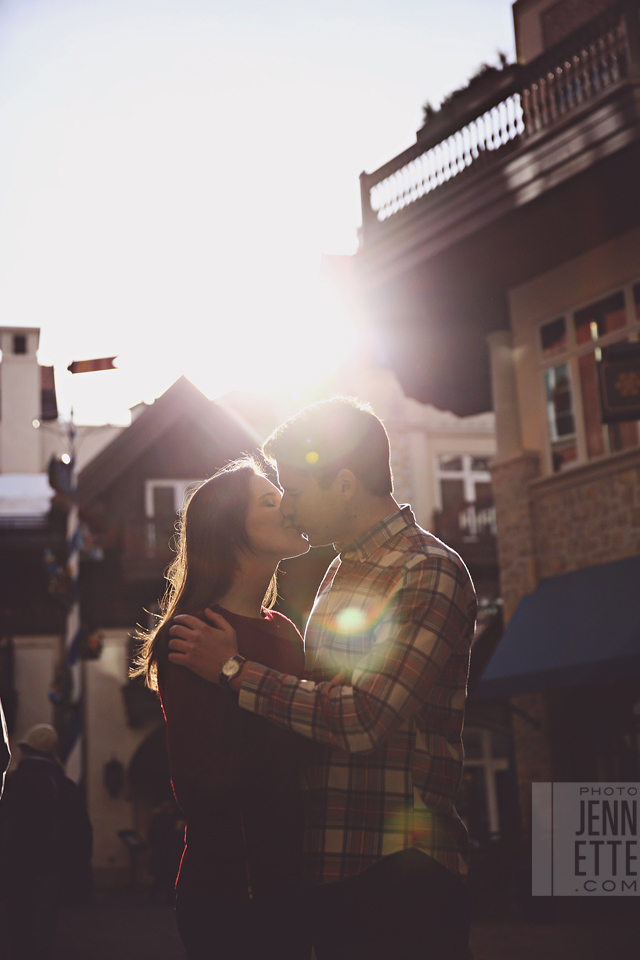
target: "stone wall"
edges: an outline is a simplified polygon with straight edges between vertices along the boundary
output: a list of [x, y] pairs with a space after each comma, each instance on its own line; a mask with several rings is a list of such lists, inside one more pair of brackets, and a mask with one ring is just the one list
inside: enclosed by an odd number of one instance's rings
[[[494, 463], [491, 469], [495, 501], [501, 583], [505, 623], [510, 619], [523, 596], [533, 591], [537, 583], [535, 556], [533, 519], [530, 497], [530, 486], [541, 474], [538, 454], [524, 452]], [[550, 781], [551, 761], [548, 731], [548, 720], [545, 696], [541, 693], [534, 693], [524, 696], [511, 698], [514, 744], [521, 816], [523, 829], [528, 832], [531, 815], [531, 781]]]
[[534, 590], [537, 582], [534, 558], [534, 536], [530, 506], [529, 489], [531, 481], [538, 477], [540, 472], [539, 457], [535, 454], [525, 452], [494, 463], [491, 468], [492, 482], [496, 508], [496, 517], [501, 584], [501, 594], [504, 605], [505, 624], [513, 614], [521, 598]]
[[[551, 477], [539, 478], [539, 461], [535, 455], [524, 453], [494, 464], [492, 474], [496, 506], [502, 589], [506, 624], [522, 598], [533, 591], [540, 579], [640, 554], [640, 449], [608, 457]], [[531, 816], [531, 782], [549, 781], [554, 778], [551, 746], [548, 695], [540, 692], [511, 698], [514, 741], [523, 829], [528, 830]]]
[[640, 450], [635, 449], [531, 485], [531, 511], [533, 522], [537, 578], [555, 576], [586, 567], [609, 562], [640, 554]]

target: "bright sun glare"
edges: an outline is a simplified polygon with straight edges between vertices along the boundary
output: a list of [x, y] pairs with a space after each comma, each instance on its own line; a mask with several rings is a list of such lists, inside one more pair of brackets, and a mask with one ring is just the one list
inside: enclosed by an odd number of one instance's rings
[[[128, 405], [157, 396], [183, 373], [211, 398], [233, 389], [261, 392], [294, 390], [331, 372], [354, 345], [353, 326], [318, 275], [322, 222], [314, 203], [302, 202], [317, 171], [318, 158], [301, 163], [301, 146], [293, 118], [305, 108], [303, 87], [290, 87], [272, 52], [238, 61], [237, 26], [210, 20], [205, 7], [191, 4], [184, 17], [170, 3], [154, 17], [129, 15], [123, 3], [111, 21], [101, 3], [90, 5], [94, 14], [70, 0], [49, 17], [46, 5], [36, 2], [31, 20], [25, 7], [15, 9], [14, 46], [5, 50], [5, 74], [16, 98], [33, 97], [13, 118], [24, 144], [19, 164], [14, 157], [13, 188], [6, 198], [4, 216], [12, 223], [12, 240], [0, 250], [1, 270], [9, 280], [2, 298], [4, 321], [41, 326], [40, 361], [55, 364], [61, 409], [74, 405], [78, 418], [100, 420], [105, 398], [111, 402], [111, 419], [125, 419]], [[118, 373], [73, 377], [63, 372], [70, 361], [117, 354]], [[27, 45], [33, 73], [25, 87], [18, 62]], [[257, 88], [273, 103], [262, 113], [251, 102]], [[141, 0], [132, 6], [140, 14], [147, 5]]]
[[[218, 297], [214, 319], [202, 318], [199, 331], [177, 318], [157, 318], [153, 339], [146, 347], [141, 340], [134, 348], [133, 338], [141, 335], [135, 328], [127, 339], [127, 349], [115, 360], [116, 371], [73, 376], [58, 366], [57, 381], [60, 407], [72, 406], [82, 413], [82, 422], [99, 422], [101, 405], [106, 397], [131, 397], [131, 406], [141, 397], [149, 403], [183, 373], [211, 399], [233, 390], [243, 390], [261, 394], [296, 394], [331, 377], [357, 346], [356, 328], [329, 283], [322, 279], [302, 276], [291, 282], [284, 297], [276, 288], [270, 294], [259, 284], [243, 291], [240, 278]], [[119, 414], [126, 419], [125, 406]]]
[[[451, 89], [485, 52], [477, 37], [486, 31], [491, 50], [501, 41], [495, 27], [500, 9], [510, 36], [509, 0], [485, 0], [494, 15], [489, 23], [484, 4], [455, 0], [466, 12], [464, 29], [436, 0], [365, 5], [356, 0], [294, 4], [289, 0], [218, 0], [5, 0], [0, 15], [0, 323], [41, 327], [39, 362], [55, 365], [61, 411], [73, 404], [78, 421], [125, 422], [131, 405], [158, 396], [183, 373], [211, 398], [233, 389], [260, 392], [298, 390], [330, 375], [355, 346], [355, 326], [320, 278], [320, 253], [354, 253], [359, 209], [358, 173], [373, 168], [410, 143], [420, 115], [420, 97]], [[118, 370], [74, 377], [64, 372], [71, 361], [117, 355]], [[432, 80], [425, 81], [425, 49]]]

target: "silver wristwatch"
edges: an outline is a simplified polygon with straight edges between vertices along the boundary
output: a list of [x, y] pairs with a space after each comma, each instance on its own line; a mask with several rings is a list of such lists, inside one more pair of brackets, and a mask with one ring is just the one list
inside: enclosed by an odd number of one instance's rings
[[234, 655], [222, 663], [219, 678], [219, 683], [221, 686], [225, 686], [239, 674], [245, 661], [245, 658], [239, 655]]

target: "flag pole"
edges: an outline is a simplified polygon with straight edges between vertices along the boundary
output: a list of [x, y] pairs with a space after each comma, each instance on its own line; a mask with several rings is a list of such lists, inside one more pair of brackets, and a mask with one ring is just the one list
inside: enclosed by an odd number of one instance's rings
[[[70, 460], [69, 471], [69, 508], [67, 516], [65, 569], [69, 582], [69, 600], [64, 635], [63, 668], [67, 673], [69, 687], [62, 733], [62, 757], [68, 776], [86, 789], [86, 777], [88, 766], [86, 727], [87, 706], [86, 701], [87, 690], [85, 658], [83, 648], [85, 637], [81, 616], [80, 575], [80, 555], [83, 543], [83, 534], [80, 521], [78, 483], [79, 473], [77, 459], [77, 434], [72, 404], [67, 433]], [[115, 356], [86, 361], [73, 361], [66, 369], [72, 374], [114, 369]]]
[[66, 619], [64, 655], [70, 678], [69, 714], [64, 735], [63, 749], [67, 774], [79, 784], [85, 775], [84, 712], [84, 673], [81, 656], [81, 622], [79, 576], [80, 568], [80, 541], [81, 535], [79, 514], [77, 452], [77, 433], [74, 422], [73, 407], [71, 407], [68, 434], [70, 462], [70, 506], [67, 516], [66, 539], [66, 566], [70, 582], [70, 604]]

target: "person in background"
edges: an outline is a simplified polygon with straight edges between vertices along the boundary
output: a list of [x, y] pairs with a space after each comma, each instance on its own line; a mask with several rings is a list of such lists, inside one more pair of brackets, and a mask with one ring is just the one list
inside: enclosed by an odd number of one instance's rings
[[[468, 836], [454, 806], [462, 774], [462, 731], [470, 652], [477, 607], [474, 588], [461, 557], [418, 525], [409, 506], [399, 506], [393, 497], [388, 436], [382, 424], [369, 407], [347, 397], [311, 405], [281, 426], [262, 447], [277, 467], [283, 520], [315, 546], [333, 543], [338, 552], [319, 588], [305, 633], [307, 679], [302, 680], [249, 655], [229, 683], [242, 711], [323, 745], [304, 768], [306, 878], [312, 885], [313, 943], [318, 960], [461, 960], [468, 957], [470, 906], [465, 878], [468, 868]], [[187, 667], [216, 686], [237, 653], [235, 626], [206, 610], [207, 619], [179, 615], [171, 628], [169, 661]]]
[[87, 889], [91, 889], [90, 865], [92, 848], [92, 831], [80, 789], [64, 772], [57, 755], [58, 734], [50, 724], [34, 725], [18, 743], [23, 757], [8, 782], [1, 809], [2, 890], [9, 960], [40, 960], [51, 955], [54, 943], [58, 908], [61, 903], [86, 899]]
[[[177, 556], [168, 574], [169, 584], [158, 627], [145, 637], [131, 675], [143, 675], [148, 685], [159, 692], [165, 716], [170, 769], [176, 799], [187, 820], [186, 843], [176, 886], [177, 925], [190, 960], [213, 958], [308, 960], [311, 952], [310, 937], [302, 924], [300, 908], [302, 813], [298, 766], [305, 740], [241, 709], [228, 683], [247, 657], [296, 678], [302, 677], [304, 660], [303, 639], [289, 620], [270, 609], [277, 595], [275, 575], [279, 560], [305, 553], [310, 545], [280, 513], [281, 494], [253, 461], [246, 459], [231, 464], [198, 487], [189, 499], [179, 526]], [[216, 619], [233, 624], [238, 648], [215, 687], [168, 659], [169, 628], [175, 614], [188, 613], [197, 618], [210, 606]]]

